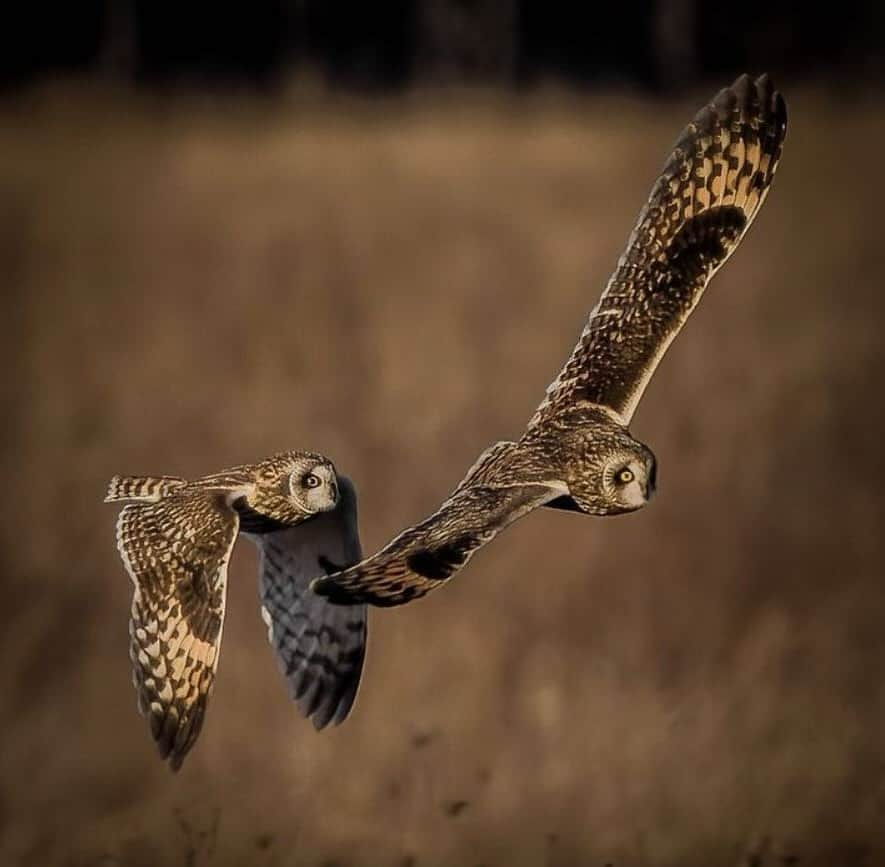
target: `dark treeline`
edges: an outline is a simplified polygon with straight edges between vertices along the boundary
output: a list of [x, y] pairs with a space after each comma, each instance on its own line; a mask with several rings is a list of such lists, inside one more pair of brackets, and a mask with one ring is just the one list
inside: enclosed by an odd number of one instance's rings
[[766, 69], [781, 75], [823, 77], [837, 73], [877, 83], [885, 70], [885, 3], [880, 0], [841, 0], [837, 5], [778, 0], [742, 6], [705, 0], [632, 0], [605, 4], [531, 0], [388, 0], [382, 3], [343, 3], [336, 0], [254, 0], [248, 3], [171, 2], [167, 0], [82, 0], [74, 4], [21, 4], [2, 13], [6, 46], [0, 58], [2, 81], [13, 86], [58, 74], [97, 74], [143, 84], [239, 82], [269, 88], [307, 69], [334, 85], [356, 89], [398, 89], [416, 82], [478, 82], [521, 86], [552, 78], [578, 84], [612, 81], [669, 91], [701, 79], [726, 76], [740, 69]]

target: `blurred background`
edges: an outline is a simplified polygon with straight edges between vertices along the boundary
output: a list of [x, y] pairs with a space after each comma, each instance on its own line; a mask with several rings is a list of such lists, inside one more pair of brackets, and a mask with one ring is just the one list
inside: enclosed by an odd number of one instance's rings
[[[885, 863], [885, 656], [882, 275], [885, 6], [853, 0], [820, 11], [792, 1], [745, 8], [683, 0], [593, 6], [506, 0], [416, 0], [378, 5], [280, 1], [230, 5], [111, 1], [5, 9], [0, 61], [0, 272], [3, 290], [3, 604], [0, 615], [0, 863], [28, 865], [541, 865], [703, 865], [867, 867]], [[114, 549], [115, 509], [100, 502], [113, 473], [202, 474], [292, 447], [323, 451], [360, 486], [363, 545], [370, 552], [435, 507], [490, 441], [517, 436], [572, 346], [679, 131], [708, 98], [742, 71], [771, 73], [789, 103], [790, 129], [781, 170], [764, 211], [660, 367], [631, 428], [660, 459], [660, 493], [642, 513], [607, 521], [545, 511], [514, 527], [443, 592], [401, 610], [373, 612], [364, 685], [350, 720], [318, 736], [289, 703], [258, 614], [255, 552], [243, 542], [234, 553], [220, 674], [202, 735], [178, 776], [161, 764], [135, 707], [126, 643], [131, 586]]]

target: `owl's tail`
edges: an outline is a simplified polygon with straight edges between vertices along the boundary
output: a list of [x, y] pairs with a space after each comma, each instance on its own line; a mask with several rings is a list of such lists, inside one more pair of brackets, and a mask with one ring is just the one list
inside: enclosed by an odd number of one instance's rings
[[178, 477], [166, 476], [155, 477], [151, 476], [114, 476], [110, 481], [104, 503], [129, 500], [156, 502], [175, 489], [186, 484], [185, 480]]

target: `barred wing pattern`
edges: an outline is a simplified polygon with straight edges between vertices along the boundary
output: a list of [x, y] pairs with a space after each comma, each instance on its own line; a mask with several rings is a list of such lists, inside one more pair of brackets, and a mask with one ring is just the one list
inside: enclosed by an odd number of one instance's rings
[[563, 493], [559, 488], [542, 484], [529, 484], [500, 487], [462, 482], [448, 500], [430, 517], [399, 535], [375, 555], [353, 567], [313, 582], [314, 591], [337, 604], [368, 603], [382, 607], [398, 606], [425, 595], [445, 583], [464, 567], [475, 552], [508, 526], [534, 509], [551, 501]]
[[310, 591], [310, 581], [320, 575], [358, 563], [362, 556], [358, 532], [355, 489], [350, 481], [339, 475], [340, 500], [336, 508], [297, 527], [250, 537], [260, 549], [259, 582], [263, 616], [268, 627], [268, 636], [292, 695], [304, 715], [312, 721], [316, 729], [341, 722], [348, 716], [357, 694], [366, 650], [367, 630], [367, 611], [365, 605], [337, 606]]
[[613, 276], [593, 312], [574, 351], [530, 422], [530, 427], [583, 401], [611, 408], [621, 423], [627, 425], [658, 363], [699, 300], [710, 279], [734, 251], [759, 210], [769, 190], [779, 160], [786, 129], [786, 107], [766, 75], [754, 81], [744, 75], [701, 110], [680, 137], [641, 214]]
[[130, 651], [140, 712], [147, 717], [161, 757], [176, 771], [200, 734], [207, 702], [214, 684], [224, 616], [228, 564], [238, 528], [238, 520], [218, 496], [201, 493], [168, 497], [154, 503], [133, 503], [122, 508], [117, 523], [117, 546], [134, 586], [130, 625]]
[[110, 480], [104, 503], [131, 500], [138, 500], [155, 502], [177, 489], [186, 485], [186, 481], [180, 477], [170, 476], [121, 476], [117, 475]]

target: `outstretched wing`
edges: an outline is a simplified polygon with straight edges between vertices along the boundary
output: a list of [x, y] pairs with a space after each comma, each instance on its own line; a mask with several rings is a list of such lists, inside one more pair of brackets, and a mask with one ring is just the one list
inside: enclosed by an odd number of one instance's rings
[[450, 498], [430, 517], [399, 535], [375, 555], [353, 567], [314, 581], [312, 587], [319, 594], [338, 604], [368, 603], [383, 607], [397, 606], [424, 595], [448, 581], [464, 566], [476, 551], [517, 519], [563, 493], [559, 487], [536, 484], [496, 487], [463, 481]]
[[228, 564], [238, 528], [238, 518], [218, 496], [199, 493], [172, 497], [153, 503], [136, 503], [123, 507], [117, 522], [117, 545], [124, 564], [134, 584], [130, 626], [130, 649], [139, 710], [147, 717], [161, 756], [176, 771], [196, 740], [202, 726], [206, 705], [214, 683], [224, 616]]
[[267, 534], [250, 536], [259, 547], [261, 555], [259, 577], [263, 616], [268, 627], [268, 636], [293, 697], [306, 717], [310, 718], [317, 729], [342, 722], [350, 712], [359, 686], [365, 653], [367, 633], [367, 613], [365, 605], [335, 606], [310, 591], [310, 581], [319, 575], [345, 568], [361, 560], [355, 489], [351, 481], [339, 475], [339, 502], [334, 510], [322, 514], [299, 526]]
[[786, 106], [765, 75], [754, 81], [744, 75], [701, 110], [681, 135], [641, 214], [616, 269], [591, 316], [574, 351], [528, 426], [584, 401], [609, 407], [624, 425], [628, 423], [654, 371], [668, 347], [697, 304], [710, 279], [734, 251], [759, 210], [769, 190], [779, 160], [786, 129]]

